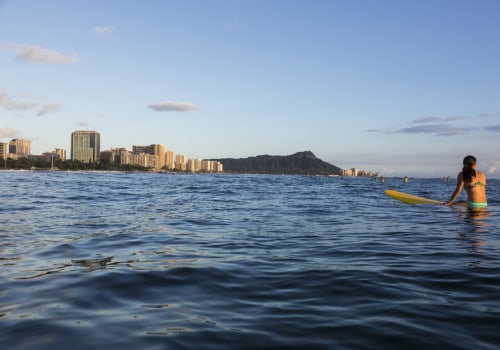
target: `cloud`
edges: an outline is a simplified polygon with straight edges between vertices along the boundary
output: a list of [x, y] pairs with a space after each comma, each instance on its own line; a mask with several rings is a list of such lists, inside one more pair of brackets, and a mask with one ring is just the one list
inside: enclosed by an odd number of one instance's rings
[[468, 119], [468, 117], [458, 116], [448, 116], [450, 117], [446, 117], [442, 119], [446, 122], [450, 122], [462, 120]]
[[440, 120], [440, 118], [438, 117], [424, 117], [426, 118], [422, 118], [413, 120], [413, 123], [417, 123], [418, 124], [423, 123], [427, 123], [436, 122]]
[[489, 118], [498, 117], [498, 114], [482, 113], [481, 113], [477, 115], [477, 118]]
[[113, 30], [113, 28], [106, 26], [94, 26], [92, 29], [92, 30], [95, 34], [99, 36], [103, 36], [103, 35], [111, 33]]
[[0, 106], [9, 111], [20, 111], [31, 110], [40, 107], [35, 116], [42, 116], [54, 112], [61, 110], [63, 106], [61, 104], [51, 103], [45, 104], [40, 106], [38, 103], [24, 103], [18, 102], [14, 100], [7, 95], [0, 89]]
[[414, 119], [412, 123], [417, 124], [431, 123], [443, 121], [446, 122], [451, 122], [461, 120], [468, 119], [468, 117], [458, 116], [451, 116], [447, 117], [443, 117], [445, 118], [437, 117], [426, 117], [418, 119]]
[[455, 127], [443, 124], [434, 124], [432, 125], [426, 125], [404, 128], [400, 129], [394, 132], [397, 133], [402, 133], [415, 134], [419, 133], [435, 135], [440, 136], [451, 136], [471, 131], [472, 130], [477, 130], [477, 128], [467, 127]]
[[180, 112], [196, 110], [198, 109], [198, 106], [190, 102], [186, 102], [178, 101], [180, 102], [172, 101], [164, 101], [160, 102], [154, 103], [147, 107], [155, 111], [162, 112], [167, 111]]
[[47, 114], [50, 113], [58, 111], [62, 109], [62, 105], [53, 103], [49, 104], [47, 104], [43, 105], [37, 113], [36, 115], [38, 116], [42, 116]]
[[488, 172], [489, 174], [493, 174], [497, 172], [497, 171], [500, 166], [500, 161], [496, 161], [494, 160], [489, 162], [492, 164], [488, 167]]
[[485, 132], [486, 131], [493, 132], [500, 132], [500, 125], [491, 125], [493, 126], [488, 126], [484, 127]]
[[479, 131], [496, 132], [500, 132], [500, 125], [495, 125], [480, 127], [475, 127], [469, 126], [465, 127], [458, 127], [452, 126], [445, 124], [430, 124], [428, 125], [423, 125], [404, 128], [399, 129], [395, 131], [391, 131], [387, 133], [395, 133], [418, 134], [427, 134], [439, 136], [451, 136], [470, 132]]
[[231, 30], [233, 30], [241, 28], [244, 23], [240, 18], [233, 18], [226, 23], [226, 29]]
[[394, 131], [387, 131], [386, 133], [426, 134], [441, 136], [451, 136], [465, 133], [481, 131], [496, 132], [500, 132], [500, 125], [482, 126], [477, 126], [457, 125], [456, 122], [467, 120], [472, 120], [478, 118], [496, 117], [496, 114], [487, 114], [483, 113], [476, 116], [457, 116], [439, 117], [435, 116], [419, 118], [411, 121], [411, 124], [419, 124], [421, 125], [405, 127]]
[[1, 50], [14, 52], [17, 60], [23, 62], [45, 63], [64, 64], [68, 64], [77, 63], [79, 60], [75, 54], [71, 54], [65, 55], [53, 50], [39, 46], [35, 45], [11, 44], [4, 44], [0, 46]]
[[0, 91], [0, 106], [10, 111], [15, 110], [13, 111], [27, 110], [32, 109], [37, 107], [38, 105], [34, 103], [20, 103], [15, 101], [8, 96], [1, 90]]
[[21, 132], [18, 130], [13, 129], [9, 127], [2, 127], [4, 128], [0, 128], [0, 139], [6, 138], [10, 138], [10, 139], [19, 137], [20, 134], [21, 136]]

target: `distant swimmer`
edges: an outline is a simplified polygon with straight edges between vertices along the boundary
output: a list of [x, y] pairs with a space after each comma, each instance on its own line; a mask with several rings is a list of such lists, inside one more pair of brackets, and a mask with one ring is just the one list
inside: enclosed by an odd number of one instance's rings
[[456, 188], [448, 202], [444, 205], [452, 205], [463, 189], [465, 187], [467, 194], [467, 201], [460, 201], [455, 204], [466, 205], [473, 209], [480, 208], [487, 208], [486, 183], [486, 178], [485, 174], [477, 169], [477, 162], [474, 156], [469, 155], [464, 158], [462, 172], [459, 173], [457, 177], [457, 184]]
[[408, 183], [409, 180], [407, 176], [405, 176], [403, 181], [406, 183]]

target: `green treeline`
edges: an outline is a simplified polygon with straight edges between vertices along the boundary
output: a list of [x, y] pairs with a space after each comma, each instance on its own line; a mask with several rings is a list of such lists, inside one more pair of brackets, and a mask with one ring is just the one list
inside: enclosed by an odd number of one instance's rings
[[69, 170], [97, 170], [120, 171], [150, 171], [151, 169], [140, 166], [134, 165], [103, 164], [97, 163], [86, 163], [74, 160], [66, 160], [64, 161], [60, 160], [54, 161], [53, 168], [50, 162], [48, 162], [41, 160], [32, 160], [27, 158], [13, 159], [10, 158], [6, 160], [0, 158], [0, 168], [9, 169], [46, 169]]

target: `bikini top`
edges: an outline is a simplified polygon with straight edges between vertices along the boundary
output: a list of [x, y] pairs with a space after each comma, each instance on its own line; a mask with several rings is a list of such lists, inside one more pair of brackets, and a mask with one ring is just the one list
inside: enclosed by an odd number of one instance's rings
[[486, 185], [479, 181], [476, 181], [475, 183], [468, 185], [465, 186], [469, 189], [471, 189], [478, 186], [483, 187], [487, 186]]

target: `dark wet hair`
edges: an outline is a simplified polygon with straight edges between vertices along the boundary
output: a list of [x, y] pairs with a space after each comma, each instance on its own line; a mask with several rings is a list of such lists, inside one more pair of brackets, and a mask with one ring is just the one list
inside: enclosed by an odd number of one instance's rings
[[474, 177], [476, 176], [476, 171], [471, 167], [476, 164], [477, 161], [475, 157], [471, 155], [469, 155], [464, 158], [463, 163], [463, 168], [462, 172], [464, 181], [467, 182], [471, 182]]

